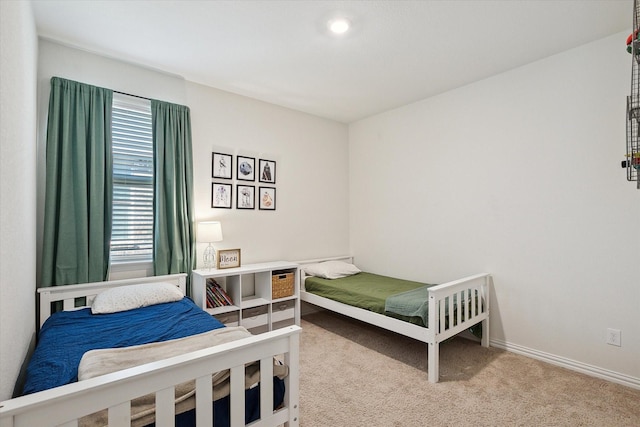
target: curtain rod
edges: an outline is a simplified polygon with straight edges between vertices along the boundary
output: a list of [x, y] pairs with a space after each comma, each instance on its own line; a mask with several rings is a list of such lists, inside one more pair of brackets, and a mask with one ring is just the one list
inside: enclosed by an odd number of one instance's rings
[[[117, 93], [133, 97], [150, 101], [153, 101], [154, 99], [141, 96], [137, 95], [130, 94], [125, 92], [114, 90], [112, 91], [115, 93]], [[185, 105], [173, 103], [166, 101], [157, 101], [160, 102], [164, 102], [167, 104], [175, 105], [185, 107], [189, 110], [189, 107]]]
[[134, 97], [151, 101], [151, 99], [149, 98], [137, 95], [130, 94], [125, 92], [114, 90], [113, 91], [113, 92], [129, 96]]

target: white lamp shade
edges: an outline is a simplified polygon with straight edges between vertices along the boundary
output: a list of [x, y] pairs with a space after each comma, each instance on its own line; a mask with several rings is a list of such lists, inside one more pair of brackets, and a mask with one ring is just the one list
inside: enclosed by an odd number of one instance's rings
[[223, 239], [221, 223], [217, 221], [206, 221], [198, 223], [197, 234], [197, 241], [200, 242], [210, 243], [215, 242], [222, 241]]

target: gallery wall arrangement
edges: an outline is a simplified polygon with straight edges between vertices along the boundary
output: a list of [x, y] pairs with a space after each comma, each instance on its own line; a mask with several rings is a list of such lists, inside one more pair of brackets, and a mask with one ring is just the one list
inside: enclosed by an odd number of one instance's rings
[[[211, 208], [233, 209], [234, 205], [236, 209], [251, 210], [256, 209], [266, 211], [276, 211], [276, 162], [273, 160], [258, 158], [257, 164], [255, 157], [236, 155], [234, 160], [234, 155], [218, 152], [212, 152], [212, 185]], [[256, 176], [257, 178], [257, 191], [256, 188]]]

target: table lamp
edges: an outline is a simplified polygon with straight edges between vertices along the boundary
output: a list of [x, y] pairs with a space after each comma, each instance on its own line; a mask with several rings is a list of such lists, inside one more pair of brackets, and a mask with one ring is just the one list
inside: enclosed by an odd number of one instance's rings
[[221, 223], [217, 221], [204, 221], [198, 223], [197, 234], [197, 241], [199, 242], [208, 243], [208, 247], [205, 249], [203, 257], [204, 263], [204, 267], [210, 269], [216, 267], [216, 261], [215, 250], [212, 245], [213, 242], [223, 241]]

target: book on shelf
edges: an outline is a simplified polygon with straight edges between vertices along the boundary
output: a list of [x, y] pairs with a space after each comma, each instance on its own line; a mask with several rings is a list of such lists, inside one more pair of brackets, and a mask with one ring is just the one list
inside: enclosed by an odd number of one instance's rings
[[213, 278], [209, 278], [207, 281], [206, 291], [207, 307], [210, 308], [233, 305], [233, 301], [226, 292]]

